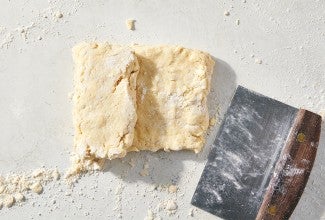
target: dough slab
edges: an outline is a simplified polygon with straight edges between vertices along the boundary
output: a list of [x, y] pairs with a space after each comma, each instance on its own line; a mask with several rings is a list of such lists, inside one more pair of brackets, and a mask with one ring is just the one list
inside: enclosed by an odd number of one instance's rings
[[207, 98], [210, 88], [210, 83], [214, 62], [209, 55], [201, 51], [188, 49], [178, 46], [142, 46], [136, 45], [127, 47], [105, 43], [81, 43], [72, 50], [75, 63], [74, 121], [76, 131], [74, 144], [76, 153], [82, 158], [93, 160], [97, 158], [113, 159], [119, 157], [124, 157], [128, 151], [150, 150], [155, 151], [162, 149], [166, 151], [187, 149], [199, 152], [203, 147], [205, 140], [205, 135], [209, 121], [207, 105]]

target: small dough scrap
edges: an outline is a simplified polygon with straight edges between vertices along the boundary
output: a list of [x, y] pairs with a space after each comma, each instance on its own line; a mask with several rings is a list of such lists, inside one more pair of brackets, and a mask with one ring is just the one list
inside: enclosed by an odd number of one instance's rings
[[14, 196], [15, 201], [18, 202], [23, 202], [25, 200], [25, 196], [24, 195], [20, 193], [16, 193]]
[[129, 20], [126, 20], [126, 26], [128, 30], [133, 30], [131, 31], [135, 30], [135, 20], [131, 19], [127, 19]]
[[171, 211], [173, 211], [177, 209], [178, 207], [177, 203], [173, 200], [170, 200], [166, 201], [166, 208], [165, 206], [166, 210]]
[[168, 192], [171, 193], [176, 193], [178, 189], [176, 185], [170, 185], [168, 188]]
[[38, 194], [41, 194], [43, 191], [43, 187], [40, 182], [37, 182], [33, 184], [30, 186], [30, 189], [34, 192]]
[[5, 207], [9, 208], [13, 206], [15, 202], [15, 198], [11, 195], [6, 195], [4, 199], [3, 203]]
[[75, 130], [74, 147], [76, 152], [80, 157], [92, 159], [93, 158], [103, 158], [111, 159], [124, 157], [128, 148], [133, 144], [134, 129], [137, 118], [136, 111], [136, 80], [139, 68], [137, 59], [131, 49], [111, 46], [103, 46], [93, 43], [92, 44], [82, 43], [73, 48], [73, 57], [75, 64], [74, 93], [73, 101], [74, 103], [74, 109], [73, 114]]

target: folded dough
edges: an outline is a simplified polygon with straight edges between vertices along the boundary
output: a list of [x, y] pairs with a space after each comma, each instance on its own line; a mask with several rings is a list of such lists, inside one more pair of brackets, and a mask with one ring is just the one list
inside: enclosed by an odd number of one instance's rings
[[209, 123], [207, 104], [207, 96], [209, 92], [211, 75], [213, 70], [214, 62], [208, 54], [197, 50], [188, 49], [178, 46], [145, 46], [135, 45], [127, 47], [105, 43], [82, 43], [74, 47], [73, 52], [75, 67], [74, 111], [73, 111], [75, 130], [74, 148], [79, 158], [88, 159], [89, 164], [100, 158], [112, 159], [125, 156], [126, 152], [131, 151], [145, 150], [156, 151], [162, 149], [166, 151], [187, 149], [199, 152], [203, 147], [205, 140], [205, 134]]
[[74, 107], [73, 114], [75, 130], [74, 145], [76, 153], [83, 157], [92, 157], [113, 159], [119, 157], [124, 157], [128, 148], [132, 145], [134, 136], [134, 128], [137, 120], [136, 107], [136, 79], [139, 71], [139, 67], [137, 59], [133, 52], [126, 48], [116, 47], [102, 47], [95, 44], [88, 44], [84, 43], [73, 48], [73, 57], [75, 64], [74, 93]]

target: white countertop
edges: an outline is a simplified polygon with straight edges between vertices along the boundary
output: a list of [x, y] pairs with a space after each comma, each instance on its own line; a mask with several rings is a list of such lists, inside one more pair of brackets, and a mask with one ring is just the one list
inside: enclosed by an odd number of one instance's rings
[[[57, 166], [62, 172], [70, 165], [68, 152], [71, 148], [73, 129], [72, 124], [71, 103], [67, 94], [72, 91], [73, 66], [70, 49], [76, 43], [83, 40], [102, 40], [122, 44], [138, 43], [145, 44], [177, 44], [209, 52], [216, 60], [216, 73], [213, 78], [213, 87], [210, 106], [212, 113], [217, 107], [215, 103], [219, 103], [221, 114], [225, 110], [236, 85], [239, 84], [296, 107], [301, 107], [317, 112], [325, 109], [325, 1], [308, 0], [304, 1], [286, 0], [207, 1], [137, 0], [132, 1], [122, 0], [60, 0], [23, 0], [2, 0], [0, 10], [0, 162], [0, 173], [4, 174], [10, 171], [31, 170], [44, 165], [49, 168]], [[48, 185], [40, 196], [27, 195], [27, 201], [20, 206], [0, 209], [0, 219], [99, 219], [117, 219], [119, 214], [123, 219], [144, 219], [149, 209], [163, 219], [216, 219], [212, 215], [199, 210], [195, 211], [193, 217], [187, 216], [191, 207], [190, 201], [205, 163], [209, 145], [203, 152], [197, 155], [191, 152], [161, 153], [132, 153], [124, 159], [110, 162], [105, 172], [82, 178], [73, 190], [72, 195], [66, 195], [66, 191], [71, 191], [63, 183], [59, 186]], [[325, 125], [323, 124], [321, 139], [315, 164], [305, 191], [291, 219], [297, 220], [314, 219], [325, 219]], [[168, 216], [164, 211], [158, 211], [156, 207], [159, 202], [174, 198], [179, 206], [175, 215]], [[179, 188], [178, 194], [170, 194], [165, 191], [152, 191], [152, 184], [169, 184], [174, 182]], [[144, 177], [138, 174], [146, 160], [149, 165], [150, 175]], [[130, 31], [126, 28], [125, 21], [130, 18], [135, 20], [136, 31]], [[133, 157], [137, 165], [133, 169], [127, 163]], [[115, 189], [122, 185], [121, 195], [115, 195]], [[55, 12], [62, 12], [63, 18], [55, 18]], [[211, 143], [213, 135], [209, 135], [208, 143]], [[224, 15], [224, 11], [229, 11], [229, 16]], [[58, 193], [58, 187], [64, 191]], [[51, 204], [55, 198], [57, 204]]]

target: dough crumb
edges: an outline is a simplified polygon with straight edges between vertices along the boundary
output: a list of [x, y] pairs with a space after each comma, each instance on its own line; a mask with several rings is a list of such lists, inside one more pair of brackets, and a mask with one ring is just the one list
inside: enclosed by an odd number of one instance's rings
[[165, 206], [166, 210], [170, 211], [174, 211], [177, 210], [178, 207], [176, 202], [173, 200], [168, 200], [166, 203], [166, 208]]
[[189, 211], [188, 216], [189, 216], [193, 217], [194, 215], [195, 208], [191, 208]]
[[135, 30], [135, 20], [131, 19], [127, 19], [129, 20], [126, 20], [126, 26], [128, 30], [133, 30], [131, 31]]
[[15, 202], [15, 200], [13, 196], [9, 195], [5, 196], [3, 203], [5, 207], [9, 208], [12, 207]]
[[255, 60], [256, 65], [257, 64], [262, 64], [262, 60], [257, 58]]
[[63, 16], [63, 15], [60, 11], [56, 11], [58, 12], [55, 12], [55, 17], [58, 18], [62, 18]]
[[236, 21], [237, 26], [238, 25], [240, 24], [240, 20], [238, 18]]
[[38, 194], [41, 194], [43, 192], [43, 188], [41, 184], [38, 182], [35, 183], [30, 186], [30, 189], [34, 192]]
[[40, 168], [35, 170], [32, 172], [32, 175], [34, 178], [39, 177], [44, 174], [45, 170], [44, 168]]
[[224, 11], [224, 15], [227, 16], [231, 15], [230, 14], [230, 12], [228, 11]]
[[168, 192], [171, 193], [176, 193], [178, 189], [179, 188], [175, 185], [170, 185], [168, 188]]
[[18, 193], [14, 195], [14, 198], [16, 202], [23, 202], [25, 200], [25, 196], [23, 194], [19, 193]]
[[59, 180], [61, 175], [60, 174], [58, 170], [57, 169], [52, 172], [52, 176], [54, 180]]
[[210, 117], [209, 124], [210, 126], [214, 126], [215, 125], [217, 121], [215, 117], [211, 118]]
[[210, 128], [216, 124], [217, 124], [218, 120], [219, 117], [220, 119], [220, 107], [218, 106], [215, 111], [216, 111], [214, 115], [210, 116], [209, 122], [209, 126]]
[[155, 217], [153, 212], [151, 211], [153, 210], [148, 210], [147, 215], [145, 218], [145, 220], [154, 220], [154, 216]]
[[155, 184], [151, 186], [149, 190], [149, 191], [153, 191], [157, 190], [158, 186], [159, 185]]

